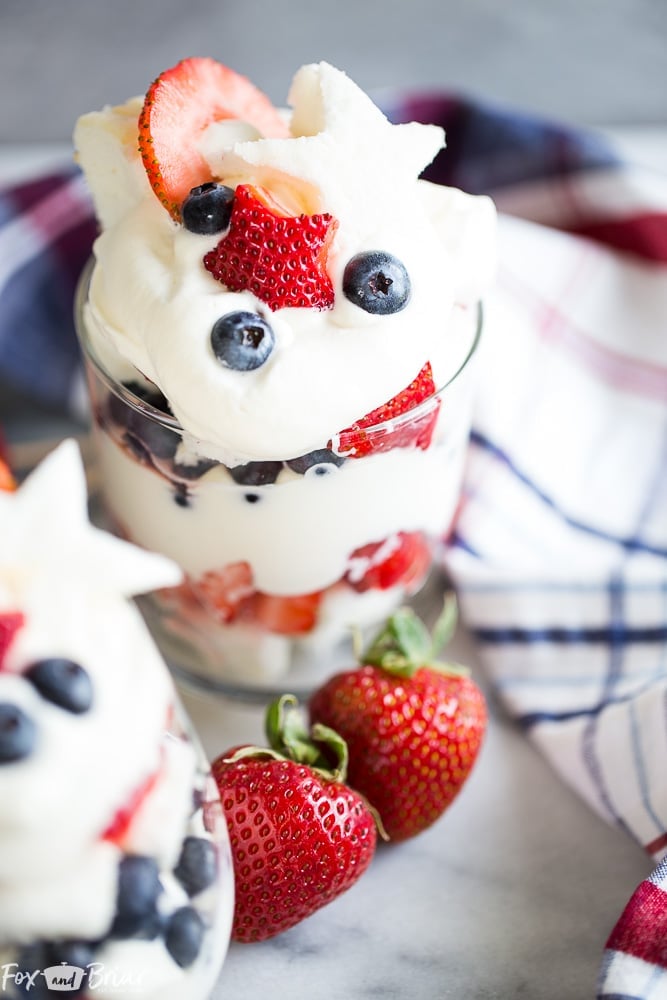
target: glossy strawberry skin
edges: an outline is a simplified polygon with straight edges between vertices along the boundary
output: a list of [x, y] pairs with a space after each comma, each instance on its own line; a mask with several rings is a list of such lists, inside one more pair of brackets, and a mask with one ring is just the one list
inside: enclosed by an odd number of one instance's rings
[[187, 58], [159, 75], [148, 90], [138, 122], [138, 143], [145, 169], [154, 192], [175, 221], [180, 221], [182, 203], [192, 188], [212, 180], [211, 170], [196, 146], [206, 127], [216, 121], [236, 118], [251, 124], [262, 134], [269, 137], [286, 137], [289, 132], [283, 120], [266, 96], [244, 77], [211, 58]]
[[[424, 451], [430, 446], [438, 416], [440, 400], [436, 399], [433, 404], [411, 419], [405, 415], [434, 395], [436, 389], [430, 363], [427, 362], [409, 385], [389, 401], [373, 410], [339, 433], [335, 442], [329, 442], [328, 447], [347, 457], [358, 458], [377, 453], [388, 451], [398, 447], [415, 447]], [[400, 417], [396, 426], [375, 430], [378, 425]]]
[[292, 927], [351, 887], [369, 866], [376, 845], [376, 827], [372, 816], [359, 796], [344, 785], [323, 778], [308, 767], [287, 759], [275, 760], [266, 755], [249, 757], [229, 763], [232, 750], [213, 761], [212, 769], [220, 794], [230, 835], [234, 868], [236, 896], [232, 933], [233, 940], [248, 942], [268, 939]]
[[400, 532], [395, 536], [381, 542], [371, 542], [353, 551], [349, 561], [352, 567], [346, 574], [346, 582], [358, 592], [364, 592], [370, 589], [386, 590], [401, 583], [406, 594], [412, 594], [423, 582], [428, 572], [431, 562], [431, 548], [424, 534], [420, 532]]
[[455, 798], [470, 773], [480, 750], [487, 723], [486, 705], [481, 691], [470, 677], [440, 673], [423, 666], [410, 679], [393, 676], [379, 667], [365, 665], [353, 670], [335, 675], [312, 695], [309, 705], [311, 723], [318, 722], [334, 728], [347, 743], [349, 751], [348, 782], [376, 808], [391, 841], [401, 841], [417, 835], [435, 822]]
[[272, 311], [287, 307], [303, 307], [321, 310], [331, 308], [334, 300], [333, 286], [326, 269], [328, 251], [337, 223], [329, 213], [294, 216], [283, 215], [267, 194], [249, 185], [239, 185], [236, 189], [229, 231], [204, 258], [204, 267], [231, 291], [249, 290], [269, 306]]

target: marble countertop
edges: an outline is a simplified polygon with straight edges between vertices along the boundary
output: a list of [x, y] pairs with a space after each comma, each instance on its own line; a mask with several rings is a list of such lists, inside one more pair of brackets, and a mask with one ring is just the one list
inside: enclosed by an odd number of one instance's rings
[[[353, 888], [294, 929], [266, 943], [232, 946], [211, 1000], [284, 1000], [298, 996], [316, 1000], [339, 998], [396, 1000], [585, 1000], [594, 996], [595, 981], [606, 938], [635, 887], [653, 867], [646, 855], [619, 830], [611, 829], [566, 787], [487, 691], [491, 715], [489, 730], [479, 761], [461, 795], [433, 828], [406, 844], [380, 846], [368, 871]], [[256, 741], [262, 738], [262, 709], [183, 691], [183, 699], [210, 757], [239, 741]], [[69, 154], [63, 144], [25, 148], [0, 147], [0, 181], [61, 162]], [[618, 136], [624, 150], [636, 151], [645, 162], [667, 164], [667, 140], [662, 129], [621, 131]], [[0, 408], [9, 439], [22, 440], [35, 435], [35, 422], [24, 411], [13, 425], [11, 408]], [[455, 658], [470, 665], [484, 687], [472, 642], [460, 632], [451, 651]], [[62, 432], [60, 424], [42, 429], [53, 436]]]

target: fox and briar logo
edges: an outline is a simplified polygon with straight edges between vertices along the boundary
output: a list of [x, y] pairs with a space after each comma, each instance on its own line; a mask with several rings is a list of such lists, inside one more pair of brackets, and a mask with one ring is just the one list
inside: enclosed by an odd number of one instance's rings
[[41, 979], [45, 981], [48, 990], [56, 992], [78, 992], [85, 983], [87, 991], [91, 992], [97, 989], [112, 987], [116, 990], [137, 991], [143, 986], [143, 973], [122, 971], [106, 967], [101, 963], [91, 963], [84, 967], [74, 966], [63, 962], [59, 965], [31, 971], [19, 968], [18, 962], [0, 965], [1, 974], [0, 986], [3, 992], [12, 986], [19, 987], [22, 993], [28, 994], [33, 987], [42, 986]]

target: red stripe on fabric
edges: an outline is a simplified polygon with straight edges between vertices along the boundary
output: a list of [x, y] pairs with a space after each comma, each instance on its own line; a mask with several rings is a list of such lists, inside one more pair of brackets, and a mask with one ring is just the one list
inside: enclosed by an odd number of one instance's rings
[[[541, 297], [531, 285], [523, 281], [515, 274], [501, 268], [500, 283], [506, 286], [519, 300], [522, 306], [533, 313], [537, 332], [540, 338], [557, 349], [567, 351], [605, 383], [625, 392], [663, 402], [667, 396], [667, 367], [642, 360], [614, 350], [585, 333], [555, 302]], [[581, 259], [577, 262], [583, 274], [585, 266], [585, 260]]]
[[8, 187], [2, 194], [9, 200], [16, 210], [16, 214], [29, 213], [36, 204], [52, 194], [64, 185], [69, 184], [74, 175], [71, 168]]
[[644, 213], [625, 219], [608, 219], [587, 222], [576, 226], [566, 226], [567, 231], [577, 235], [586, 237], [621, 251], [632, 253], [654, 262], [667, 263], [667, 213]]
[[50, 244], [68, 230], [91, 217], [91, 204], [86, 190], [80, 177], [70, 178], [55, 191], [50, 192], [47, 196], [32, 205], [31, 209], [25, 213], [25, 223], [40, 236], [45, 245]]
[[656, 855], [667, 847], [667, 832], [644, 846], [644, 848], [650, 855]]
[[610, 949], [628, 954], [652, 964], [667, 968], [667, 893], [649, 881], [644, 881], [634, 893], [611, 934], [606, 946]]

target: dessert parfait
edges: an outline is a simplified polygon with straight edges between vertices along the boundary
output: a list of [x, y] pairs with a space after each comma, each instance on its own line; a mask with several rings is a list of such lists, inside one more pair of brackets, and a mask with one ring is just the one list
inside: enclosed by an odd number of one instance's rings
[[0, 979], [4, 996], [44, 999], [58, 989], [86, 999], [133, 996], [145, 1000], [206, 1000], [219, 972], [229, 941], [234, 895], [230, 850], [221, 805], [206, 763], [179, 708], [168, 671], [137, 609], [127, 598], [138, 591], [176, 584], [181, 574], [166, 558], [148, 553], [91, 527], [87, 520], [85, 482], [76, 444], [66, 441], [14, 492], [0, 492], [0, 927]]
[[88, 369], [105, 508], [115, 531], [149, 549], [166, 554], [184, 569], [184, 583], [155, 592], [144, 609], [173, 665], [211, 687], [271, 689], [311, 687], [332, 664], [336, 646], [356, 628], [374, 625], [422, 586], [436, 545], [447, 531], [456, 508], [470, 419], [471, 369], [481, 323], [480, 302], [493, 272], [495, 216], [491, 201], [417, 179], [444, 143], [442, 129], [420, 124], [393, 125], [347, 75], [325, 63], [301, 67], [288, 94], [289, 111], [278, 110], [249, 81], [213, 60], [193, 57], [160, 75], [145, 96], [81, 117], [74, 132], [77, 156], [91, 190], [101, 230], [77, 305], [79, 333]]

